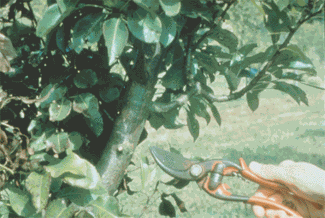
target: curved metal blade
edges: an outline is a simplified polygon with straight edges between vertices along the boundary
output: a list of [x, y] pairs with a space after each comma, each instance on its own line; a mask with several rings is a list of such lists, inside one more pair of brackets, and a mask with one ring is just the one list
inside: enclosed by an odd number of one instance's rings
[[154, 146], [153, 145], [150, 149], [151, 153], [159, 167], [163, 169], [166, 173], [174, 177], [179, 179], [192, 180], [197, 180], [197, 178], [193, 178], [190, 173], [190, 167], [194, 164], [198, 163], [197, 161], [193, 161], [183, 157], [182, 155], [171, 152], [169, 152]]

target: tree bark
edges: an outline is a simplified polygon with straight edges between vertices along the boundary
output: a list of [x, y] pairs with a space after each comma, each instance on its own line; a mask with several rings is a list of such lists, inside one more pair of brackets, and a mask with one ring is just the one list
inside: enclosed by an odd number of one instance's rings
[[103, 182], [107, 189], [110, 195], [114, 194], [122, 180], [126, 169], [130, 163], [134, 151], [138, 143], [146, 121], [150, 112], [148, 106], [152, 99], [155, 92], [154, 87], [157, 81], [157, 67], [161, 62], [162, 53], [147, 60], [143, 70], [147, 71], [148, 75], [146, 84], [141, 84], [137, 82], [133, 81], [127, 93], [127, 99], [117, 119], [116, 119], [112, 133], [100, 159], [96, 166], [98, 171], [102, 177]]

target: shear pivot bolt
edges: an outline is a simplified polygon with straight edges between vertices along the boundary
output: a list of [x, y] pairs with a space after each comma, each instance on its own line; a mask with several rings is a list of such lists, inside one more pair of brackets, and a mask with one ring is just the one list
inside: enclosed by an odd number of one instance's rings
[[192, 165], [190, 169], [190, 172], [192, 176], [197, 177], [201, 174], [203, 170], [201, 166], [199, 165]]

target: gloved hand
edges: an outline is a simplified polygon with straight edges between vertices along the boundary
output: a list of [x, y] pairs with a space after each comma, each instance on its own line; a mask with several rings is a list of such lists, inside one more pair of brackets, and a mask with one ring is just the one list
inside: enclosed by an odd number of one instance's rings
[[[250, 163], [249, 168], [256, 174], [266, 179], [272, 180], [276, 182], [281, 183], [288, 187], [293, 193], [302, 198], [300, 199], [295, 198], [290, 194], [283, 193], [281, 192], [277, 192], [271, 189], [262, 186], [256, 191], [255, 196], [264, 197], [283, 204], [292, 208], [298, 212], [305, 218], [325, 218], [325, 171], [317, 166], [304, 162], [296, 162], [289, 160], [281, 162], [278, 166], [267, 164], [260, 164], [254, 161]], [[284, 211], [267, 209], [263, 208], [262, 206], [254, 205], [253, 210], [255, 216], [259, 218], [265, 216], [268, 218], [292, 218], [292, 216], [288, 216]], [[317, 208], [310, 202], [315, 202], [323, 206], [321, 208]]]

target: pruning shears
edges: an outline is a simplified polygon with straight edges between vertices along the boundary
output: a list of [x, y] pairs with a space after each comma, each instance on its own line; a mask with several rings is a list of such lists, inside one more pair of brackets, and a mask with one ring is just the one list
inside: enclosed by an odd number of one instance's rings
[[253, 173], [248, 167], [243, 158], [239, 158], [240, 165], [237, 164], [231, 161], [223, 160], [207, 160], [202, 162], [185, 158], [180, 154], [169, 152], [154, 146], [150, 148], [151, 153], [159, 167], [165, 171], [168, 174], [177, 179], [182, 180], [195, 181], [198, 183], [199, 187], [206, 191], [209, 195], [221, 200], [242, 202], [254, 205], [259, 205], [267, 208], [285, 211], [289, 216], [301, 216], [299, 213], [284, 205], [261, 197], [253, 196], [250, 197], [246, 196], [235, 195], [227, 190], [231, 188], [226, 184], [222, 183], [223, 176], [241, 175], [242, 177], [259, 184], [277, 191], [290, 193], [290, 190], [285, 186], [279, 183], [274, 182], [270, 180], [267, 180]]

